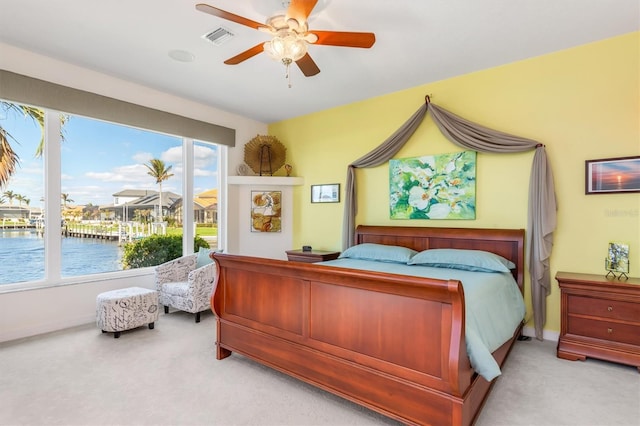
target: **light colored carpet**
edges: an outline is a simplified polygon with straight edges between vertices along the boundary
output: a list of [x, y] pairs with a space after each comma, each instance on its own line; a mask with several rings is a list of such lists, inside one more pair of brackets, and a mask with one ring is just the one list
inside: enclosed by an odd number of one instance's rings
[[[0, 345], [0, 425], [397, 425], [392, 420], [235, 354], [222, 361], [217, 361], [214, 354], [215, 324], [212, 313], [204, 314], [200, 324], [195, 324], [193, 316], [182, 311], [160, 316], [154, 330], [143, 328], [124, 332], [118, 340], [90, 325], [6, 343]], [[640, 425], [640, 376], [636, 368], [598, 361], [572, 362], [555, 358], [555, 343], [531, 341], [517, 343], [477, 423], [482, 426], [505, 425]]]

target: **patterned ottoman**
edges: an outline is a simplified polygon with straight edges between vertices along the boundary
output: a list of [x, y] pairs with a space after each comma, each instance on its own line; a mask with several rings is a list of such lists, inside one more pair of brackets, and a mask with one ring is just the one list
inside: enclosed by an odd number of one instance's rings
[[119, 338], [121, 331], [128, 330], [148, 324], [149, 329], [154, 329], [154, 323], [158, 318], [159, 314], [158, 307], [158, 295], [157, 291], [138, 287], [132, 287], [100, 293], [97, 297], [97, 307], [96, 318], [97, 326], [101, 329], [103, 333], [110, 332], [114, 332], [114, 338]]

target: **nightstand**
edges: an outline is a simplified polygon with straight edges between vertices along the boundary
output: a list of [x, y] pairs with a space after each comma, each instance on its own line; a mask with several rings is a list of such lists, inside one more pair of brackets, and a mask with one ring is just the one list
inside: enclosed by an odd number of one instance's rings
[[610, 279], [600, 275], [558, 272], [556, 276], [561, 292], [561, 331], [557, 349], [557, 357], [570, 360], [583, 360], [587, 357], [602, 359], [636, 366], [640, 372], [640, 278], [630, 278], [626, 280]]
[[304, 251], [299, 249], [297, 250], [286, 250], [287, 257], [289, 261], [293, 261], [307, 263], [313, 263], [337, 259], [341, 252], [331, 251], [324, 251], [318, 250]]

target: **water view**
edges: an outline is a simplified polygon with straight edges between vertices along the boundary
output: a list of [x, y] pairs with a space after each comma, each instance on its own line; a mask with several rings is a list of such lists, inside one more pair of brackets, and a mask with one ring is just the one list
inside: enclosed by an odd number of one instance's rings
[[[4, 284], [44, 279], [44, 239], [35, 229], [6, 229], [0, 231], [0, 284]], [[121, 262], [122, 248], [114, 241], [86, 238], [63, 237], [61, 249], [63, 254], [61, 268], [63, 277], [92, 274], [122, 270]]]

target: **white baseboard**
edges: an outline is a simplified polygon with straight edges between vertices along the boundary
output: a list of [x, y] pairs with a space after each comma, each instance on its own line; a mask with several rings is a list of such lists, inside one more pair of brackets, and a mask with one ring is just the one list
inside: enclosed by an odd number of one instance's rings
[[0, 332], [0, 343], [34, 336], [42, 334], [74, 327], [91, 323], [95, 323], [95, 315], [84, 317], [78, 317], [61, 321], [52, 321], [42, 324], [42, 323], [35, 325], [12, 330], [8, 332]]
[[[559, 339], [559, 332], [546, 330], [543, 330], [543, 340], [555, 341], [556, 343]], [[536, 337], [535, 332], [535, 328], [529, 326], [525, 326], [524, 328], [523, 326], [523, 335], [526, 336], [534, 338]]]

